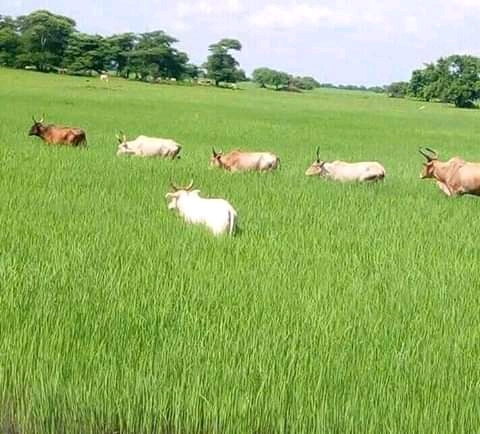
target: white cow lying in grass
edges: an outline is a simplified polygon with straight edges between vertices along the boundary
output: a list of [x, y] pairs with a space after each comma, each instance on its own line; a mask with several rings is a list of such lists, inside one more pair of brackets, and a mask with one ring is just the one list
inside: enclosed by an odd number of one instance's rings
[[238, 220], [237, 213], [229, 202], [220, 198], [203, 198], [199, 196], [200, 190], [196, 189], [192, 190], [193, 181], [186, 187], [177, 187], [174, 183], [170, 183], [174, 191], [166, 194], [166, 198], [169, 200], [168, 209], [176, 209], [186, 222], [194, 224], [202, 224], [208, 227], [216, 236], [226, 234], [233, 235], [236, 229]]
[[136, 138], [135, 140], [127, 141], [125, 134], [122, 134], [122, 138], [120, 135], [115, 135], [119, 143], [117, 151], [117, 155], [134, 155], [146, 157], [159, 157], [175, 159], [178, 155], [182, 148], [180, 144], [171, 139], [158, 138], [141, 135]]
[[316, 175], [335, 180], [344, 182], [353, 181], [358, 181], [358, 182], [383, 180], [386, 173], [384, 167], [379, 163], [375, 161], [357, 162], [351, 163], [338, 160], [331, 162], [322, 161], [319, 156], [319, 150], [317, 147], [317, 158], [307, 170], [305, 174], [310, 176], [312, 175]]

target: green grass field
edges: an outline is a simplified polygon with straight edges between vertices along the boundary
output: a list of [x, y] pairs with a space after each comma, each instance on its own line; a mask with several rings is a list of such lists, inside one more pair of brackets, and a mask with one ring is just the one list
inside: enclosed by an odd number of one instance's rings
[[[35, 433], [472, 433], [480, 431], [480, 269], [479, 227], [480, 203], [475, 197], [447, 198], [433, 182], [418, 179], [423, 160], [417, 147], [430, 145], [447, 158], [456, 155], [480, 160], [480, 112], [365, 93], [322, 90], [299, 95], [254, 89], [239, 90], [153, 85], [113, 80], [107, 85], [98, 80], [0, 69], [0, 432]], [[185, 185], [191, 178], [204, 195], [226, 197], [238, 211], [242, 232], [234, 238], [214, 238], [204, 227], [187, 225], [173, 212], [168, 210], [165, 197], [171, 179]], [[339, 184], [303, 175], [314, 158], [316, 145], [325, 159], [380, 160], [388, 172], [384, 183], [372, 185]], [[271, 150], [279, 154], [283, 166], [275, 173], [230, 174], [207, 166], [212, 146], [225, 149]], [[173, 138], [184, 145], [178, 162], [116, 156], [116, 134], [121, 128], [131, 138], [141, 134]], [[32, 117], [44, 114], [47, 121], [85, 127], [89, 144], [87, 150], [45, 146], [38, 138], [27, 136]]]

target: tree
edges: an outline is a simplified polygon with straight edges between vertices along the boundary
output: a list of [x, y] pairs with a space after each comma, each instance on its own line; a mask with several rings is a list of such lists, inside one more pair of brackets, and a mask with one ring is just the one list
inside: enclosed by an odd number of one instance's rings
[[4, 16], [0, 15], [0, 65], [11, 67], [15, 66], [17, 53], [20, 42], [20, 37], [17, 31], [17, 24], [15, 20], [8, 16]]
[[240, 51], [242, 47], [238, 40], [225, 38], [221, 40], [218, 43], [209, 45], [209, 50], [212, 54], [209, 55], [206, 62], [205, 67], [207, 71], [207, 77], [213, 79], [217, 87], [222, 82], [237, 83], [238, 71], [237, 67], [239, 64], [228, 51], [233, 50]]
[[99, 35], [90, 35], [83, 33], [76, 32], [70, 36], [64, 58], [63, 66], [77, 72], [87, 72], [94, 71], [101, 73], [106, 67], [108, 61], [109, 55], [107, 44], [104, 38]]
[[112, 69], [116, 70], [117, 75], [128, 79], [130, 73], [129, 64], [129, 53], [135, 46], [137, 42], [137, 36], [133, 33], [123, 33], [121, 34], [115, 34], [105, 39], [107, 47], [108, 55], [107, 63], [109, 63]]
[[254, 70], [252, 76], [253, 81], [260, 85], [262, 87], [273, 86], [277, 90], [285, 88], [289, 86], [290, 82], [290, 76], [286, 73], [281, 71], [277, 71], [266, 67], [262, 67]]
[[261, 68], [256, 68], [252, 73], [252, 80], [256, 83], [262, 88], [265, 88], [268, 83], [270, 83], [271, 74], [274, 72], [270, 69], [266, 67], [259, 67]]
[[442, 95], [444, 101], [452, 103], [457, 107], [469, 108], [475, 106], [475, 101], [480, 98], [480, 59], [469, 55], [452, 55], [447, 58], [446, 62], [448, 66], [448, 73], [449, 77], [448, 84], [445, 88]]
[[155, 80], [160, 77], [167, 78], [180, 78], [184, 72], [188, 61], [188, 57], [186, 53], [179, 51], [171, 46], [174, 43], [179, 41], [162, 31], [154, 31], [152, 32], [144, 33], [140, 35], [133, 49], [126, 54], [129, 59], [129, 66], [140, 80], [145, 80], [149, 77]]
[[199, 78], [200, 74], [200, 69], [198, 66], [191, 63], [188, 63], [185, 65], [185, 69], [183, 74], [183, 78], [190, 79], [195, 79]]
[[45, 10], [38, 10], [26, 16], [22, 16], [18, 18], [19, 28], [21, 35], [20, 53], [17, 57], [17, 61], [21, 66], [25, 66], [29, 64], [34, 65], [39, 71], [47, 71], [54, 67], [60, 67], [62, 62], [69, 38], [75, 27], [75, 21], [67, 17], [53, 14]]
[[387, 92], [390, 97], [404, 98], [407, 94], [409, 88], [409, 84], [410, 83], [401, 81], [399, 82], [395, 82], [390, 84], [387, 88]]
[[454, 104], [457, 107], [473, 107], [476, 100], [480, 98], [480, 59], [469, 55], [452, 55], [445, 58], [439, 58], [436, 63], [425, 64], [425, 68], [413, 71], [408, 88], [409, 95], [426, 101], [435, 100]]
[[306, 90], [312, 90], [312, 89], [320, 87], [320, 84], [312, 77], [307, 77], [309, 76], [305, 77], [295, 77], [291, 80], [291, 84], [295, 87], [299, 89]]
[[236, 69], [235, 73], [234, 71], [235, 78], [235, 82], [242, 82], [249, 81], [244, 70], [242, 69]]

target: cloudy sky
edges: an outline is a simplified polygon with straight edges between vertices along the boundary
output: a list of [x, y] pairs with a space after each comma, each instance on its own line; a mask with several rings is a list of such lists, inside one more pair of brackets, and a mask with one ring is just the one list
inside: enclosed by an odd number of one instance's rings
[[163, 30], [180, 40], [176, 47], [187, 52], [193, 63], [202, 64], [208, 54], [208, 45], [224, 37], [237, 38], [242, 44], [242, 51], [234, 55], [248, 74], [257, 67], [266, 66], [297, 75], [311, 75], [320, 81], [338, 84], [381, 85], [401, 80], [409, 80], [412, 70], [422, 67], [424, 62], [435, 62], [439, 57], [457, 53], [480, 56], [480, 0], [252, 0], [74, 0], [1, 0], [0, 14], [18, 16], [39, 9], [46, 9], [75, 19], [79, 31], [106, 35], [128, 31], [139, 32]]

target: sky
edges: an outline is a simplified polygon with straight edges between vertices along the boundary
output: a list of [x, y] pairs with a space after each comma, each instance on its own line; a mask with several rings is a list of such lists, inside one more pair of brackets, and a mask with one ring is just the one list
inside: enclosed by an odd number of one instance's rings
[[424, 63], [434, 62], [440, 57], [455, 54], [469, 54], [480, 57], [480, 0], [275, 0], [90, 0], [1, 0], [0, 15], [22, 16], [40, 8], [75, 19], [79, 31], [107, 36], [115, 33], [163, 30], [180, 41], [174, 47], [187, 53], [191, 62], [200, 65], [207, 59], [209, 45], [227, 37], [238, 39], [242, 45], [242, 51], [232, 53], [249, 76], [256, 67], [267, 67], [302, 76], [312, 76], [321, 83], [348, 84], [370, 86], [390, 84], [395, 81], [408, 81], [413, 70], [424, 67]]

